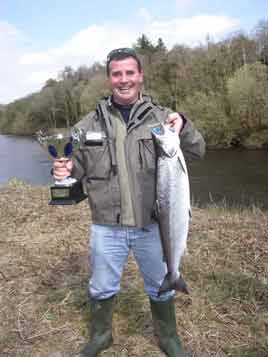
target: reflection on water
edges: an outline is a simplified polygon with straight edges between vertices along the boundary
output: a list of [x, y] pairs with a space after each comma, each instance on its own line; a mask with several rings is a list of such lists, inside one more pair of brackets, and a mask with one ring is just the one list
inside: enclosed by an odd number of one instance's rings
[[[212, 202], [217, 202], [225, 200], [227, 204], [240, 205], [257, 204], [263, 208], [268, 209], [268, 176], [267, 161], [268, 151], [261, 150], [251, 151], [244, 151], [240, 150], [226, 151], [208, 151], [204, 160], [195, 161], [189, 164], [189, 169], [193, 202], [203, 205]], [[6, 182], [12, 177], [17, 177], [36, 185], [43, 185], [52, 184], [53, 180], [50, 174], [51, 164], [47, 154], [33, 138], [28, 138], [0, 135], [0, 161], [1, 165], [0, 176], [0, 183]]]

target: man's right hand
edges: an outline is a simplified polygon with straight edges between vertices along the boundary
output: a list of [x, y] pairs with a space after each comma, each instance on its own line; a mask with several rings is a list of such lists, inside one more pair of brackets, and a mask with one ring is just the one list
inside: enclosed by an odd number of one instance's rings
[[55, 159], [53, 163], [53, 176], [55, 180], [60, 181], [66, 178], [67, 177], [71, 176], [71, 174], [73, 166], [73, 162], [71, 159], [61, 158], [59, 159]]

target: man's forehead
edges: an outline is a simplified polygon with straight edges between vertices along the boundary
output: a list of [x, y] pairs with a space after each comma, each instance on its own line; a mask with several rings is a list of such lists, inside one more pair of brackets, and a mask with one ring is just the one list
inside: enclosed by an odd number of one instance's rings
[[133, 69], [138, 70], [138, 65], [137, 61], [133, 58], [131, 57], [127, 57], [129, 58], [119, 59], [114, 59], [110, 62], [109, 67], [111, 71], [116, 70]]

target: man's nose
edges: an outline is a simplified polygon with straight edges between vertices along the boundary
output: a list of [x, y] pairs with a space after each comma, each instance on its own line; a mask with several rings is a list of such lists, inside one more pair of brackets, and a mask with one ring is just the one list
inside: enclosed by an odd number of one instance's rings
[[121, 82], [127, 82], [128, 81], [128, 77], [126, 73], [122, 73], [121, 78]]

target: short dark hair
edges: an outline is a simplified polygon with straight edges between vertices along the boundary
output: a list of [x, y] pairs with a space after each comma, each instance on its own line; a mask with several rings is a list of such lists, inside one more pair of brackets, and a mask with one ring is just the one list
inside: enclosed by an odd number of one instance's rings
[[108, 76], [109, 74], [109, 65], [112, 60], [122, 60], [126, 58], [131, 57], [135, 59], [137, 63], [139, 72], [143, 71], [142, 70], [142, 66], [141, 62], [136, 53], [134, 49], [130, 48], [119, 48], [111, 51], [107, 56], [106, 67], [106, 72]]

